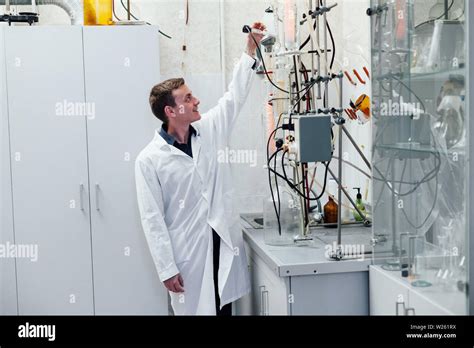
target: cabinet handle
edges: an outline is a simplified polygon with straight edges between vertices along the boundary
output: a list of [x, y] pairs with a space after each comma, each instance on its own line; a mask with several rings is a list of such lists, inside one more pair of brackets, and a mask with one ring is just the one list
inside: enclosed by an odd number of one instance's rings
[[83, 197], [84, 189], [84, 185], [82, 182], [80, 185], [80, 210], [83, 211], [84, 211], [84, 204]]
[[414, 313], [411, 315], [416, 315], [415, 312], [415, 308], [406, 308], [405, 311], [405, 315], [409, 315], [409, 311], [410, 312]]
[[264, 304], [264, 316], [269, 316], [269, 301], [268, 296], [269, 292], [268, 290], [264, 290], [263, 292], [262, 290], [262, 296], [264, 300], [263, 302]]
[[99, 195], [100, 187], [98, 183], [96, 183], [95, 186], [95, 193], [96, 209], [98, 211], [100, 211], [99, 200]]
[[261, 298], [260, 301], [261, 299], [260, 306], [260, 314], [261, 316], [265, 315], [264, 312], [264, 296], [265, 286], [261, 286], [259, 287], [260, 291]]
[[406, 311], [407, 311], [405, 307], [405, 302], [400, 302], [396, 301], [396, 316], [399, 316], [400, 314], [399, 309], [399, 305], [402, 305], [403, 306], [403, 310], [402, 314], [403, 312], [406, 316]]

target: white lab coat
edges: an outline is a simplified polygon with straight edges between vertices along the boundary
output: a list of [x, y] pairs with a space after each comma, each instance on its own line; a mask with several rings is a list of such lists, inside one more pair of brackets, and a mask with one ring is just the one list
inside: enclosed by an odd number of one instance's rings
[[239, 217], [233, 206], [234, 197], [229, 163], [218, 163], [218, 151], [227, 147], [231, 130], [251, 87], [254, 59], [244, 53], [235, 68], [228, 92], [219, 100], [218, 105], [203, 115], [201, 120], [192, 124], [198, 134], [192, 137], [192, 158], [173, 146], [167, 144], [157, 131], [153, 140], [139, 155], [136, 161], [136, 181], [138, 200], [143, 228], [160, 280], [164, 281], [179, 273], [183, 276], [185, 293], [170, 293], [172, 306], [176, 315], [191, 314], [215, 315], [215, 305], [213, 271], [213, 248], [212, 227], [221, 239], [218, 279], [221, 307], [240, 298], [250, 291], [250, 282]]

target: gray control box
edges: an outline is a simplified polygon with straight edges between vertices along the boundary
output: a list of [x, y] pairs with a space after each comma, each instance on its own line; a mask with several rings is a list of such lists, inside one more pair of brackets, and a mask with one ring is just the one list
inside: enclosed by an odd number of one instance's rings
[[[308, 115], [293, 115], [290, 120], [294, 126], [294, 130], [285, 130], [285, 141], [293, 140], [290, 147], [290, 152], [296, 155], [297, 162], [326, 162], [330, 160], [332, 156], [331, 129], [331, 117], [327, 115], [319, 115], [312, 114]], [[287, 115], [284, 119], [285, 126], [289, 123], [289, 118]]]

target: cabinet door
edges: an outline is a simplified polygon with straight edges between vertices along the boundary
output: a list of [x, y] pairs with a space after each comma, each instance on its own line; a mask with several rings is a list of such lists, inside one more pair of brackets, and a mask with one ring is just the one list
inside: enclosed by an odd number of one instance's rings
[[[9, 245], [14, 244], [11, 189], [10, 160], [8, 121], [5, 79], [4, 50], [4, 33], [2, 28], [0, 28], [0, 57], [0, 147], [1, 151], [0, 176], [0, 244], [4, 249]], [[15, 267], [15, 259], [4, 254], [0, 259], [0, 315], [6, 315], [17, 314], [16, 280]]]
[[[416, 291], [410, 290], [409, 293], [409, 306], [411, 309], [409, 315], [454, 315], [452, 314], [460, 315], [466, 315], [465, 306], [464, 308], [465, 300], [461, 293], [450, 294], [450, 299], [444, 299], [446, 303], [451, 299], [455, 301], [452, 302], [454, 308], [458, 309], [457, 313], [453, 311], [453, 313], [442, 307], [436, 302], [432, 300], [433, 294], [428, 293], [428, 294], [424, 296]], [[446, 296], [446, 294], [441, 293], [441, 296]]]
[[93, 105], [94, 114], [88, 117], [88, 133], [91, 198], [95, 307], [97, 314], [168, 314], [167, 294], [159, 279], [144, 236], [138, 211], [134, 175], [134, 163], [139, 152], [151, 141], [158, 122], [151, 112], [148, 100], [151, 88], [159, 82], [159, 51], [158, 28], [149, 26], [139, 27], [84, 27], [84, 43], [86, 100]]
[[17, 257], [17, 266], [19, 314], [93, 314], [93, 302], [90, 224], [87, 192], [88, 184], [86, 130], [86, 121], [83, 112], [84, 94], [82, 40], [82, 27], [19, 27], [10, 27], [5, 33], [9, 118], [10, 124], [14, 220], [16, 243], [27, 246], [27, 257]]
[[253, 253], [250, 268], [252, 280], [252, 297], [253, 315], [288, 315], [290, 300], [288, 292], [288, 287], [287, 283], [290, 278], [281, 278], [274, 274], [273, 272], [262, 259]]
[[405, 309], [409, 307], [408, 296], [408, 290], [405, 285], [389, 277], [377, 266], [370, 266], [369, 271], [369, 291], [370, 311], [370, 315], [405, 315]]

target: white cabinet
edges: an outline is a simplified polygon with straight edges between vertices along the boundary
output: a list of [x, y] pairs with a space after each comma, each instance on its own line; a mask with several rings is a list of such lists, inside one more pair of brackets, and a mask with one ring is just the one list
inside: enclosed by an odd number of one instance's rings
[[59, 108], [66, 103], [84, 104], [84, 89], [81, 27], [12, 27], [5, 30], [8, 106], [10, 125], [15, 242], [19, 245], [33, 245], [38, 247], [38, 261], [23, 257], [17, 257], [17, 269], [19, 314], [93, 314], [91, 241], [88, 196], [87, 146], [85, 118]]
[[389, 279], [387, 277], [379, 268], [369, 267], [369, 288], [370, 310], [370, 315], [405, 315], [405, 309], [408, 308], [408, 290], [404, 284], [395, 280]]
[[[411, 310], [411, 314], [416, 315], [452, 315], [455, 313], [452, 313], [427, 297], [420, 294], [421, 293], [411, 291], [409, 294], [409, 303]], [[457, 313], [460, 314], [467, 314], [465, 313]]]
[[[257, 249], [260, 243], [254, 244], [252, 249], [246, 242], [246, 250], [248, 250], [251, 280], [251, 305], [249, 310], [245, 299], [237, 303], [236, 314], [271, 315], [367, 315], [369, 306], [368, 301], [368, 271], [324, 273], [320, 274], [314, 272], [297, 275], [291, 275], [290, 267], [281, 267], [274, 263], [276, 251], [266, 247]], [[248, 241], [250, 232], [245, 235]], [[337, 265], [343, 267], [343, 262]]]
[[253, 315], [288, 315], [289, 311], [290, 303], [288, 278], [281, 278], [275, 275], [274, 273], [258, 255], [252, 253], [251, 260], [250, 269], [252, 289], [252, 301]]
[[95, 115], [87, 118], [87, 129], [89, 172], [91, 187], [91, 218], [95, 307], [96, 314], [164, 314], [167, 296], [156, 272], [142, 229], [137, 205], [134, 172], [135, 159], [139, 153], [153, 137], [154, 131], [157, 126], [155, 117], [151, 114], [148, 98], [152, 86], [159, 82], [159, 61], [158, 34], [155, 26], [105, 28], [91, 26], [84, 28], [84, 58], [86, 93], [86, 101], [94, 106]]
[[[10, 165], [8, 124], [7, 109], [6, 87], [4, 78], [0, 78], [0, 162], [0, 248], [2, 248], [2, 253], [5, 253], [8, 246], [14, 243], [13, 226]], [[0, 313], [8, 315], [17, 314], [16, 278], [15, 269], [15, 259], [3, 254], [0, 258]], [[0, 76], [5, 76], [4, 54], [0, 54]], [[4, 52], [4, 36], [0, 30], [0, 52]]]
[[[466, 315], [466, 309], [462, 306], [464, 300], [461, 293], [454, 293], [451, 297], [451, 306], [457, 310], [452, 311], [440, 305], [441, 301], [434, 301], [430, 298], [437, 298], [436, 289], [430, 288], [423, 293], [423, 289], [415, 289], [404, 279], [398, 277], [399, 271], [388, 271], [384, 270], [379, 266], [371, 266], [369, 270], [370, 288], [370, 315]], [[446, 296], [446, 293], [440, 292], [442, 298]]]
[[134, 164], [137, 154], [151, 139], [157, 124], [148, 106], [149, 91], [159, 80], [158, 32], [156, 27], [116, 27], [3, 27], [6, 46], [6, 84], [8, 91], [8, 114], [10, 121], [11, 160], [14, 233], [16, 243], [38, 246], [38, 261], [17, 257], [18, 314], [168, 314], [167, 293], [158, 278], [140, 223], [136, 201], [134, 174]]

